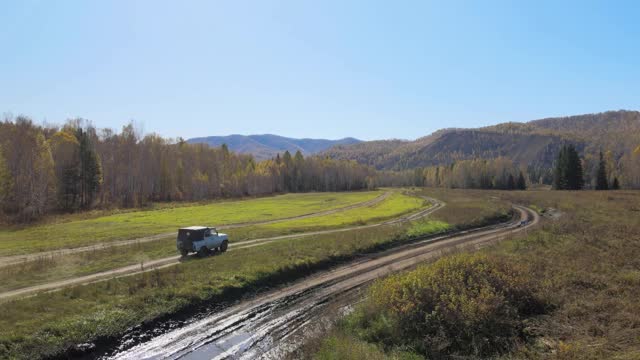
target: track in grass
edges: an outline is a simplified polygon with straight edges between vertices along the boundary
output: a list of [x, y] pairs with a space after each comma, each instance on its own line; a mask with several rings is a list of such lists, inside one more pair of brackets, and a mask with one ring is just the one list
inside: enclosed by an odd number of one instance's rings
[[67, 217], [75, 220], [36, 225], [23, 228], [3, 228], [0, 232], [0, 255], [6, 256], [32, 253], [67, 248], [74, 248], [107, 242], [140, 238], [176, 230], [176, 224], [195, 224], [209, 225], [214, 219], [217, 225], [226, 225], [239, 223], [266, 222], [283, 218], [290, 218], [347, 207], [356, 204], [370, 201], [381, 195], [384, 191], [369, 191], [363, 192], [286, 194], [277, 196], [245, 200], [219, 201], [207, 204], [184, 206], [179, 204], [175, 207], [162, 207], [158, 209], [122, 212], [88, 219], [81, 219], [82, 214]]
[[[0, 267], [32, 261], [40, 259], [85, 252], [100, 250], [112, 247], [129, 245], [150, 242], [165, 239], [169, 237], [176, 236], [176, 232], [174, 231], [140, 238], [108, 242], [92, 245], [73, 248], [67, 248], [47, 251], [29, 254], [0, 257]], [[364, 207], [370, 207], [379, 204], [388, 198], [393, 192], [387, 191], [373, 199], [343, 207], [289, 217], [260, 221], [247, 222], [218, 226], [217, 228], [221, 230], [256, 225], [269, 225], [292, 220], [299, 220], [332, 215]]]
[[[64, 280], [55, 281], [44, 284], [38, 285], [7, 291], [0, 294], [0, 300], [9, 299], [44, 291], [51, 291], [74, 285], [80, 285], [108, 279], [121, 276], [128, 276], [136, 274], [179, 264], [183, 260], [181, 256], [173, 256], [165, 258], [149, 261], [144, 264], [139, 264], [131, 265], [111, 270], [73, 278]], [[432, 206], [416, 212], [393, 219], [373, 224], [336, 229], [316, 231], [304, 233], [279, 236], [235, 242], [229, 251], [234, 251], [264, 245], [275, 241], [298, 238], [357, 230], [401, 223], [422, 218], [445, 206], [444, 203], [435, 199], [426, 197], [422, 197], [423, 199], [431, 202]]]

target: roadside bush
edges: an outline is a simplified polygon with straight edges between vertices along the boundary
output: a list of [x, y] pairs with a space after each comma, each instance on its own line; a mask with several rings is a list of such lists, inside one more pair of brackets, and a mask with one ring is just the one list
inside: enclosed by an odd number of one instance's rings
[[324, 340], [322, 345], [313, 358], [316, 360], [358, 360], [362, 359], [373, 360], [422, 360], [422, 356], [409, 352], [397, 350], [387, 353], [377, 345], [365, 342], [348, 335], [339, 332]]
[[461, 254], [443, 258], [433, 264], [420, 267], [413, 271], [392, 276], [371, 286], [368, 299], [343, 321], [344, 329], [365, 341], [381, 344], [388, 350], [401, 348], [410, 349], [429, 358], [438, 358], [445, 355], [487, 356], [506, 352], [523, 337], [523, 317], [542, 312], [543, 304], [534, 296], [537, 286], [527, 274], [527, 269], [520, 265], [501, 258], [478, 254]]
[[423, 221], [414, 222], [407, 230], [406, 234], [410, 237], [417, 237], [425, 235], [431, 235], [437, 233], [446, 231], [451, 229], [451, 225], [442, 221], [432, 220], [421, 220]]

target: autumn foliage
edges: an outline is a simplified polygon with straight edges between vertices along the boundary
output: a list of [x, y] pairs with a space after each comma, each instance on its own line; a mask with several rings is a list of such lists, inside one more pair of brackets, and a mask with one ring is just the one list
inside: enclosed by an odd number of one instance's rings
[[291, 154], [287, 152], [270, 160], [256, 162], [251, 156], [232, 153], [224, 146], [215, 148], [200, 144], [189, 144], [181, 139], [167, 139], [155, 134], [142, 135], [132, 124], [126, 125], [119, 134], [110, 129], [97, 129], [85, 120], [72, 120], [62, 127], [36, 125], [29, 118], [19, 117], [14, 120], [0, 121], [0, 214], [13, 221], [27, 221], [37, 219], [51, 212], [84, 210], [95, 207], [139, 207], [157, 201], [196, 201], [210, 199], [261, 195], [288, 192], [361, 190], [376, 187], [375, 171], [371, 168], [354, 162], [315, 157], [304, 158], [301, 153]]
[[521, 335], [523, 317], [543, 311], [543, 304], [533, 295], [537, 286], [527, 275], [527, 269], [501, 258], [478, 255], [463, 254], [444, 258], [431, 265], [427, 265], [406, 273], [392, 276], [375, 284], [371, 287], [368, 299], [353, 315], [347, 318], [347, 326], [365, 341], [382, 344], [389, 349], [404, 348], [431, 358], [454, 354], [466, 356], [486, 356], [507, 351]]

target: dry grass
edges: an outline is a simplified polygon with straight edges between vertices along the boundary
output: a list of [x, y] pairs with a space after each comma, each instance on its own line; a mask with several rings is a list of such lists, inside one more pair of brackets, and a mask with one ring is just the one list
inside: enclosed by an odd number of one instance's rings
[[[543, 191], [509, 192], [501, 191], [435, 190], [432, 195], [446, 200], [450, 203], [472, 202], [479, 198], [494, 198], [497, 204], [505, 201], [523, 204], [537, 209], [546, 216], [542, 228], [515, 237], [485, 250], [488, 255], [526, 266], [530, 279], [539, 285], [535, 290], [536, 296], [549, 305], [545, 314], [522, 319], [522, 334], [520, 340], [514, 342], [512, 347], [500, 356], [505, 359], [640, 359], [640, 262], [640, 191], [597, 192], [593, 191], [569, 192]], [[349, 357], [358, 358], [357, 352], [376, 358], [398, 358], [398, 349], [388, 344], [383, 348], [377, 341], [371, 344], [343, 327], [328, 335], [326, 342], [316, 341], [306, 354], [315, 353], [317, 358], [327, 358], [331, 348], [349, 349]], [[471, 221], [469, 216], [450, 207], [448, 212], [438, 213], [439, 217], [446, 219], [457, 214]], [[415, 353], [404, 356], [422, 356]], [[443, 306], [447, 306], [448, 301], [444, 299]]]

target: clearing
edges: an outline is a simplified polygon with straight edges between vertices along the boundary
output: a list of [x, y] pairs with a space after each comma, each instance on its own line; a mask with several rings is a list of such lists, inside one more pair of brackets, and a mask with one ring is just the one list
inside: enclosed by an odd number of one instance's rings
[[75, 220], [11, 229], [0, 230], [0, 256], [31, 253], [57, 249], [79, 247], [93, 244], [140, 238], [170, 232], [175, 232], [178, 227], [187, 224], [222, 225], [257, 222], [288, 218], [352, 206], [358, 203], [364, 203], [384, 195], [382, 191], [364, 192], [322, 193], [289, 194], [248, 200], [220, 201], [205, 205], [181, 206], [172, 208], [164, 207], [154, 210], [133, 211], [88, 219]]

